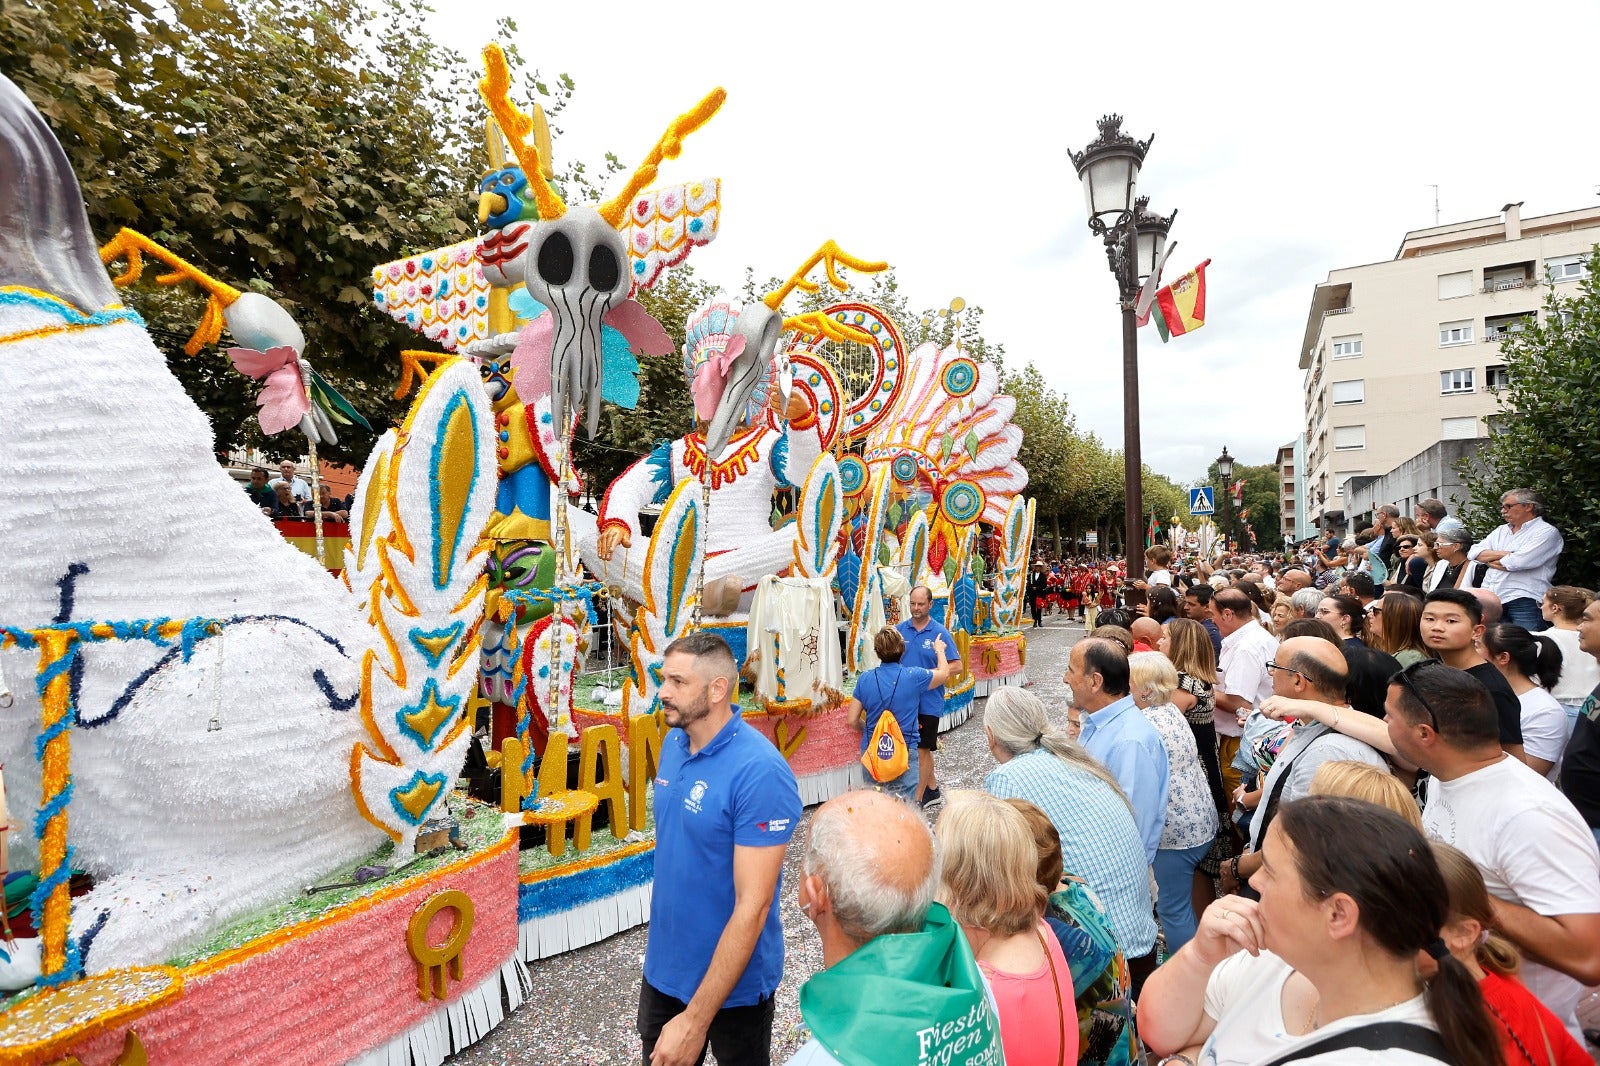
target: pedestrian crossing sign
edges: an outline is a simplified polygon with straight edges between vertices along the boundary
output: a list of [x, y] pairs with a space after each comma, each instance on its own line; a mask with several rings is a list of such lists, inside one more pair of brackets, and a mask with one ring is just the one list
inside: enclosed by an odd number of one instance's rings
[[1212, 487], [1193, 488], [1189, 490], [1189, 509], [1191, 515], [1209, 515], [1214, 514], [1214, 493]]

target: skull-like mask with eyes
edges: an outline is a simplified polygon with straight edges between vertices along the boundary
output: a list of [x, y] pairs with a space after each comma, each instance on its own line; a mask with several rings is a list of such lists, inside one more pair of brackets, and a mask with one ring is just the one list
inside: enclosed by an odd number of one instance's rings
[[551, 358], [551, 409], [562, 426], [582, 407], [587, 431], [591, 437], [599, 430], [602, 384], [602, 327], [604, 315], [627, 298], [630, 287], [627, 246], [618, 231], [593, 209], [571, 207], [560, 218], [534, 223], [528, 236], [529, 246], [523, 261], [524, 284], [531, 295], [550, 310], [555, 324]]

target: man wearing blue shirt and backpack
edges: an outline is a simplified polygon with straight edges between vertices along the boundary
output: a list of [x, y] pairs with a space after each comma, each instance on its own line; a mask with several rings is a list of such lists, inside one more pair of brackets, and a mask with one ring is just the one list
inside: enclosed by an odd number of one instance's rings
[[671, 642], [665, 651], [659, 698], [670, 731], [664, 740], [654, 790], [656, 831], [655, 881], [638, 1016], [645, 1066], [689, 1066], [703, 1061], [709, 1043], [723, 1066], [768, 1066], [776, 991], [781, 978], [785, 951], [778, 904], [784, 853], [802, 813], [795, 777], [772, 742], [743, 722], [735, 706], [738, 667], [726, 643], [714, 633], [698, 632]]
[[[927, 586], [919, 585], [912, 589], [909, 598], [910, 618], [899, 623], [897, 627], [906, 647], [901, 662], [904, 666], [933, 670], [938, 667], [940, 657], [935, 650], [935, 642], [942, 640], [946, 649], [953, 649], [956, 643], [949, 631], [931, 617], [932, 594]], [[939, 720], [944, 704], [944, 688], [943, 684], [923, 691], [918, 708], [919, 729], [918, 752], [918, 789], [917, 800], [924, 808], [942, 801], [934, 767], [934, 754], [938, 745]]]

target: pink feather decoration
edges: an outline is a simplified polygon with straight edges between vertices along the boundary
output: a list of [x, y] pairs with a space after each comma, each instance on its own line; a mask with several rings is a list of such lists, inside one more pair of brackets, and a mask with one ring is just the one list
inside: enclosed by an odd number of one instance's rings
[[712, 352], [695, 370], [690, 390], [694, 400], [697, 418], [708, 421], [715, 415], [718, 404], [726, 387], [728, 369], [745, 347], [745, 337], [734, 334], [722, 350]]
[[264, 387], [256, 399], [258, 407], [258, 420], [264, 433], [270, 435], [296, 427], [309, 411], [309, 401], [300, 371], [297, 353], [290, 346], [274, 346], [263, 352], [252, 349], [233, 347], [228, 350], [229, 357], [236, 369], [251, 378], [264, 379]]

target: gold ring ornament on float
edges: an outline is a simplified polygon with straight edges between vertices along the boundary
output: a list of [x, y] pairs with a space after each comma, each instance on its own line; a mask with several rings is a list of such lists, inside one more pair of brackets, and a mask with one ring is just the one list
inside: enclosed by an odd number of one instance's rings
[[940, 507], [950, 522], [959, 527], [969, 526], [978, 520], [987, 505], [986, 496], [982, 488], [969, 479], [957, 479], [947, 482], [940, 495]]
[[[447, 974], [459, 982], [463, 976], [462, 953], [471, 935], [474, 918], [474, 903], [465, 892], [453, 889], [439, 892], [431, 897], [413, 914], [408, 926], [407, 941], [409, 950], [418, 966], [419, 998], [426, 1002], [429, 998], [446, 999], [448, 995]], [[436, 948], [428, 943], [427, 934], [430, 923], [437, 914], [447, 909], [455, 911], [455, 920], [445, 940]]]
[[949, 396], [959, 399], [971, 394], [977, 386], [979, 379], [979, 373], [977, 365], [972, 359], [962, 356], [951, 361], [942, 371], [942, 385]]

